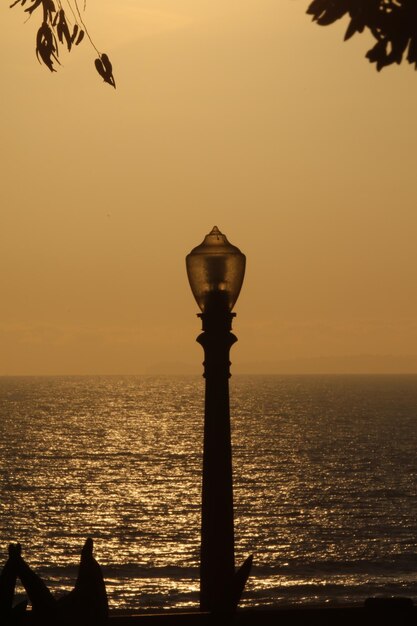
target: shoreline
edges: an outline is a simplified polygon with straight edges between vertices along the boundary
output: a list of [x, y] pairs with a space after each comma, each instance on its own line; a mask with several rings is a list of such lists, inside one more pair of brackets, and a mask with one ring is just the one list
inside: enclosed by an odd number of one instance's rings
[[372, 603], [367, 602], [359, 606], [302, 608], [296, 607], [277, 609], [265, 609], [261, 607], [254, 609], [238, 609], [234, 615], [220, 615], [198, 612], [179, 612], [151, 613], [110, 615], [109, 622], [112, 626], [132, 626], [136, 624], [148, 625], [164, 624], [168, 626], [210, 626], [214, 624], [227, 623], [242, 626], [268, 626], [274, 624], [293, 626], [301, 625], [310, 626], [324, 626], [328, 625], [347, 626], [355, 622], [359, 623], [380, 624], [395, 624], [401, 626], [416, 623], [417, 609], [407, 598], [386, 598]]

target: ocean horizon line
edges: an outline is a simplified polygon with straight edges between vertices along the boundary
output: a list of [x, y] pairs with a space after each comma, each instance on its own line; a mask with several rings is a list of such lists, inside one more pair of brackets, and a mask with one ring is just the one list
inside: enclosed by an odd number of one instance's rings
[[[76, 373], [20, 373], [4, 374], [0, 373], [0, 379], [19, 378], [122, 378], [146, 378], [161, 377], [172, 378], [189, 377], [198, 378], [203, 377], [202, 373], [194, 372], [164, 372], [112, 373]], [[417, 376], [417, 370], [415, 371], [389, 371], [385, 372], [369, 371], [363, 371], [359, 372], [351, 371], [345, 371], [335, 372], [327, 371], [309, 372], [305, 371], [295, 372], [273, 372], [269, 371], [255, 372], [237, 372], [232, 374], [232, 377], [312, 377], [384, 377], [410, 377]]]

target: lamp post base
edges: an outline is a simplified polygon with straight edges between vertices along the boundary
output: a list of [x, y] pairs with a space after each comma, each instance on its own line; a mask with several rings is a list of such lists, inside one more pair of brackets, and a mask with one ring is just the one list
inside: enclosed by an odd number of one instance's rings
[[219, 309], [198, 315], [203, 321], [203, 332], [197, 339], [204, 349], [204, 376], [206, 381], [204, 435], [202, 502], [201, 550], [200, 581], [200, 610], [205, 611], [227, 613], [233, 612], [236, 608], [251, 568], [252, 556], [247, 559], [241, 568], [235, 574], [234, 543], [233, 495], [232, 458], [229, 397], [230, 363], [229, 358], [230, 348], [238, 340], [231, 332], [232, 320], [235, 314], [223, 309]]

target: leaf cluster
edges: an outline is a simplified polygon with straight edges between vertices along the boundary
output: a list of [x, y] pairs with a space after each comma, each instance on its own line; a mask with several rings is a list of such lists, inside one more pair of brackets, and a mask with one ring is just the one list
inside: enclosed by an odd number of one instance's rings
[[[77, 0], [66, 0], [67, 13], [64, 8], [61, 0], [16, 0], [10, 5], [10, 9], [16, 5], [27, 6], [24, 10], [30, 17], [38, 8], [43, 17], [36, 38], [36, 55], [39, 61], [45, 65], [52, 72], [56, 71], [55, 66], [60, 64], [59, 57], [60, 45], [66, 46], [68, 51], [82, 42], [86, 34], [99, 56], [95, 61], [95, 67], [105, 82], [115, 87], [115, 82], [112, 71], [112, 66], [107, 55], [99, 52], [93, 43], [83, 21]], [[70, 12], [70, 18], [67, 17]]]
[[367, 52], [366, 56], [371, 63], [375, 63], [378, 71], [385, 67], [394, 63], [399, 64], [404, 58], [417, 69], [417, 0], [313, 0], [308, 8], [307, 13], [313, 16], [313, 20], [322, 25], [331, 24], [347, 15], [350, 19], [345, 35], [345, 41], [357, 33], [362, 33], [365, 29], [369, 29], [376, 41], [375, 45]]

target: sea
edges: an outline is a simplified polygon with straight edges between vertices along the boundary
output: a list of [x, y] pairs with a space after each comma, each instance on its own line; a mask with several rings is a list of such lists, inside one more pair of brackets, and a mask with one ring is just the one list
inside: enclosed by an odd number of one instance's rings
[[[68, 376], [59, 377], [0, 377], [0, 569], [6, 560], [8, 542], [21, 542], [24, 558], [58, 597], [74, 587], [81, 547], [88, 536], [93, 538], [96, 558], [102, 567], [111, 610], [136, 611], [192, 610], [198, 608], [201, 482], [204, 398], [204, 379], [199, 376]], [[249, 554], [254, 554], [254, 566], [241, 602], [243, 607], [353, 606], [372, 596], [405, 596], [417, 600], [417, 375], [382, 376], [241, 376], [230, 378], [233, 453], [236, 565], [240, 565]], [[16, 600], [22, 599], [25, 591], [18, 586]]]

